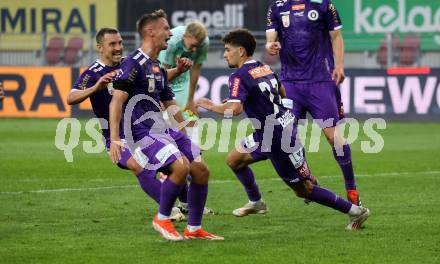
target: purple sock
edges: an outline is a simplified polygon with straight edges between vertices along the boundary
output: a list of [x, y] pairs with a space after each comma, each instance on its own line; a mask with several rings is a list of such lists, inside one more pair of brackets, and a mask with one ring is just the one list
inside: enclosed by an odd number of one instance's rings
[[160, 193], [159, 213], [160, 213], [165, 216], [170, 216], [172, 208], [182, 188], [182, 185], [178, 185], [174, 183], [168, 178], [162, 183], [162, 187]]
[[351, 155], [351, 151], [349, 145], [347, 144], [348, 145], [344, 145], [342, 150], [344, 155], [340, 156], [338, 155], [336, 150], [333, 146], [333, 154], [341, 169], [344, 177], [345, 185], [346, 190], [356, 190], [356, 185], [354, 173], [352, 163]]
[[352, 205], [351, 203], [345, 200], [338, 196], [334, 193], [328, 190], [315, 185], [314, 186], [309, 198], [308, 196], [307, 198], [318, 203], [322, 205], [327, 206], [344, 213], [348, 213]]
[[145, 193], [147, 194], [158, 203], [159, 203], [160, 198], [161, 182], [157, 179], [154, 171], [144, 170], [136, 176], [140, 185]]
[[182, 189], [178, 197], [179, 201], [183, 203], [187, 203], [188, 201], [188, 185], [185, 181], [185, 183], [182, 187]]
[[253, 173], [251, 169], [247, 166], [234, 172], [236, 176], [242, 184], [244, 187], [247, 193], [248, 197], [250, 201], [259, 201], [261, 198], [261, 194], [260, 192]]
[[203, 185], [194, 183], [190, 183], [188, 194], [188, 211], [189, 209], [188, 218], [188, 225], [195, 226], [199, 226], [201, 225], [203, 213], [207, 197], [208, 191], [208, 185]]

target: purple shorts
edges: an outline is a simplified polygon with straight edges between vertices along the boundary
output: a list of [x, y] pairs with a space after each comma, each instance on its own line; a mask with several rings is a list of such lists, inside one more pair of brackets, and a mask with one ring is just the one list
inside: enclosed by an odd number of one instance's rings
[[144, 168], [148, 170], [160, 171], [172, 163], [183, 155], [188, 159], [190, 163], [192, 162], [201, 155], [199, 147], [192, 143], [192, 141], [183, 133], [179, 131], [174, 131], [172, 130], [168, 133], [157, 135], [149, 135], [142, 140], [142, 144], [133, 150], [133, 156], [138, 163]]
[[253, 149], [250, 153], [255, 163], [256, 162], [268, 159], [270, 159], [278, 175], [287, 183], [294, 183], [299, 182], [303, 180], [311, 178], [311, 174], [307, 164], [302, 145], [298, 145], [292, 153], [276, 150], [269, 152], [262, 151], [260, 142], [258, 148], [253, 147], [258, 143], [252, 139], [257, 137], [253, 134], [252, 134], [241, 141], [241, 145], [247, 149]]
[[189, 139], [187, 135], [180, 131], [170, 130], [170, 135], [175, 141], [177, 147], [182, 154], [188, 159], [190, 163], [194, 161], [197, 158], [201, 156], [201, 152], [200, 148]]
[[286, 90], [286, 97], [293, 101], [293, 106], [292, 113], [299, 119], [306, 119], [306, 112], [309, 112], [315, 121], [317, 121], [321, 128], [334, 127], [338, 121], [344, 118], [343, 108], [340, 91], [334, 82], [301, 83], [298, 83], [286, 81], [282, 83]]

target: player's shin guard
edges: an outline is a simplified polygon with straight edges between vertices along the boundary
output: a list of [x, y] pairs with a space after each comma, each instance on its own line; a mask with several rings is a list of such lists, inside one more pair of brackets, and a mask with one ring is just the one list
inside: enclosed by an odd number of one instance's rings
[[261, 194], [260, 192], [253, 173], [251, 169], [247, 166], [234, 172], [236, 176], [242, 184], [243, 185], [248, 196], [249, 200], [255, 202], [260, 200], [261, 198]]
[[333, 208], [334, 209], [344, 213], [348, 213], [352, 205], [351, 203], [345, 200], [338, 196], [334, 193], [328, 190], [315, 185], [312, 190], [310, 197], [306, 197], [309, 199], [322, 205]]
[[162, 186], [160, 190], [160, 194], [159, 213], [162, 215], [166, 216], [170, 216], [172, 208], [182, 188], [182, 185], [178, 185], [174, 183], [169, 179], [166, 179], [162, 184]]
[[161, 182], [157, 179], [156, 178], [155, 172], [154, 171], [144, 170], [136, 176], [140, 185], [144, 192], [148, 195], [158, 203], [159, 203], [160, 199], [161, 186]]
[[356, 185], [354, 173], [352, 163], [351, 152], [350, 148], [348, 144], [345, 144], [341, 150], [336, 150], [333, 146], [333, 154], [340, 167], [344, 177], [345, 185], [346, 190], [356, 190]]

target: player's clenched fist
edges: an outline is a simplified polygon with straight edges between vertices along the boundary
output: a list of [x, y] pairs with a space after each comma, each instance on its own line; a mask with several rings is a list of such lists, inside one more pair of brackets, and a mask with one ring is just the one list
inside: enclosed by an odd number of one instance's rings
[[279, 52], [281, 48], [281, 44], [277, 41], [275, 42], [267, 42], [265, 46], [265, 47], [267, 51], [270, 55], [277, 55]]

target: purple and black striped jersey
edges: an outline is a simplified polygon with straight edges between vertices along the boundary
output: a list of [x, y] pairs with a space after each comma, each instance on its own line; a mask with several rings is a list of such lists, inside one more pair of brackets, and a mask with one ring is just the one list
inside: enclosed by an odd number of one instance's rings
[[334, 60], [331, 40], [329, 32], [342, 28], [342, 24], [338, 13], [334, 5], [331, 0], [276, 0], [270, 7], [267, 14], [267, 21], [266, 32], [275, 31], [278, 33], [278, 38], [281, 45], [280, 58], [282, 64], [280, 77], [282, 81], [289, 81], [305, 83], [332, 81], [332, 72], [334, 68]]

